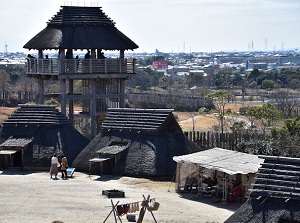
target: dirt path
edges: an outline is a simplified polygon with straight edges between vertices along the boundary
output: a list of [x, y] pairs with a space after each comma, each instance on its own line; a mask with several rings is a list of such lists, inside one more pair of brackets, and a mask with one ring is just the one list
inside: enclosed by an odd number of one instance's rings
[[[67, 180], [61, 180], [60, 178], [56, 180], [50, 179], [47, 172], [24, 172], [13, 170], [0, 172], [0, 186], [1, 196], [0, 205], [0, 223], [18, 223], [37, 222], [50, 223], [54, 221], [60, 221], [66, 223], [98, 223], [104, 221], [111, 209], [111, 200], [102, 194], [102, 190], [107, 190], [116, 189], [125, 191], [125, 198], [116, 198], [112, 200], [115, 204], [118, 200], [122, 204], [139, 201], [143, 201], [143, 195], [149, 195], [161, 204], [159, 209], [153, 213], [157, 221], [165, 223], [171, 222], [182, 223], [186, 222], [193, 223], [219, 223], [223, 222], [237, 209], [239, 205], [233, 204], [212, 203], [210, 199], [201, 197], [195, 194], [179, 194], [175, 192], [174, 185], [169, 182], [157, 182], [140, 178], [103, 176], [105, 177], [91, 176], [83, 173], [75, 172], [74, 177]], [[154, 222], [150, 212], [147, 211], [143, 222]], [[106, 222], [110, 223], [115, 221], [112, 214]], [[122, 222], [128, 222], [125, 216], [121, 216]]]

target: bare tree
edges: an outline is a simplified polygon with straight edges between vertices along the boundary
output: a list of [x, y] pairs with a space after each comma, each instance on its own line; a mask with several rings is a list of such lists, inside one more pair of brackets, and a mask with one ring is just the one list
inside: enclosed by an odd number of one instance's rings
[[219, 118], [220, 122], [220, 126], [222, 134], [224, 133], [224, 128], [225, 118], [224, 120], [225, 112], [225, 107], [230, 101], [234, 99], [234, 95], [232, 93], [222, 90], [218, 90], [208, 95], [206, 99], [211, 100], [215, 107], [218, 113]]
[[30, 95], [37, 91], [37, 84], [35, 79], [34, 78], [30, 78], [25, 76], [22, 76], [16, 83], [15, 87], [16, 91], [20, 91], [26, 94], [29, 93], [29, 95], [28, 99], [31, 100]]
[[295, 91], [293, 94], [289, 89], [280, 91], [277, 92], [272, 94], [271, 96], [278, 106], [278, 109], [282, 112], [283, 116], [287, 118], [291, 118], [297, 116], [296, 114], [295, 116], [295, 112], [299, 107], [300, 103], [299, 99], [300, 95], [300, 92], [299, 91]]
[[9, 74], [4, 70], [0, 70], [0, 89], [2, 93], [2, 98], [5, 98], [5, 95], [8, 90], [9, 90], [11, 85], [10, 80]]

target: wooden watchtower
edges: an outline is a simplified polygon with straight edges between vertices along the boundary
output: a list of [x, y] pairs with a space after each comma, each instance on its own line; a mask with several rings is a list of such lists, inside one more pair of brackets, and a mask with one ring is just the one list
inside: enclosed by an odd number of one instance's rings
[[[48, 21], [46, 27], [23, 46], [27, 49], [33, 49], [38, 51], [38, 58], [29, 57], [27, 60], [27, 76], [37, 78], [39, 88], [38, 93], [38, 104], [44, 104], [44, 80], [56, 80], [60, 82], [60, 92], [61, 112], [69, 117], [70, 121], [74, 121], [74, 101], [80, 101], [82, 108], [81, 117], [86, 118], [91, 120], [91, 138], [95, 137], [97, 133], [97, 121], [101, 124], [101, 118], [105, 115], [108, 108], [121, 108], [125, 106], [125, 87], [124, 82], [132, 75], [136, 74], [136, 66], [134, 58], [124, 58], [124, 54], [125, 50], [132, 50], [138, 48], [136, 44], [116, 28], [114, 22], [103, 12], [101, 7], [62, 6], [59, 12]], [[115, 50], [119, 51], [119, 58], [103, 58], [102, 50]], [[91, 52], [89, 58], [75, 58], [76, 50], [83, 50]], [[58, 50], [58, 58], [47, 58], [44, 54], [44, 50]], [[80, 92], [74, 92], [74, 87], [75, 83], [80, 83], [82, 87]]]

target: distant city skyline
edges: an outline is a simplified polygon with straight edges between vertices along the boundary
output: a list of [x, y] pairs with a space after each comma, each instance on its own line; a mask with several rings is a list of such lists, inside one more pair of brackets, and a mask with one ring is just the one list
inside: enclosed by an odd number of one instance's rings
[[134, 0], [102, 0], [97, 2], [85, 1], [63, 1], [59, 0], [45, 1], [41, 4], [41, 0], [1, 0], [0, 23], [0, 52], [5, 52], [6, 47], [8, 52], [28, 52], [23, 47], [29, 40], [47, 26], [46, 22], [59, 11], [61, 5], [98, 6], [116, 23], [116, 27], [136, 43], [140, 47], [133, 52], [146, 52], [153, 53], [157, 49], [162, 52], [183, 52], [187, 53], [192, 52], [246, 51], [264, 51], [285, 50], [300, 47], [300, 12], [300, 0], [294, 0], [206, 0], [167, 0], [163, 1], [153, 0], [138, 1]]

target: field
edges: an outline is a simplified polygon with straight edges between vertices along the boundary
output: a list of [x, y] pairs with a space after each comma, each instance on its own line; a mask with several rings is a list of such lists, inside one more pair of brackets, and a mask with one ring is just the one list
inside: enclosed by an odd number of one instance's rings
[[[219, 123], [217, 116], [218, 115], [200, 115], [196, 112], [191, 113], [187, 112], [173, 112], [175, 116], [176, 116], [181, 127], [183, 131], [191, 131], [193, 127], [193, 118], [191, 117], [194, 117], [194, 125], [195, 131], [213, 131], [213, 127]], [[262, 104], [260, 103], [249, 103], [251, 102], [244, 103], [241, 102], [237, 103], [230, 103], [225, 106], [225, 110], [229, 109], [234, 113], [238, 113], [240, 108], [242, 107], [251, 106], [259, 106]], [[247, 121], [245, 117], [237, 115], [236, 117], [238, 118], [245, 119], [245, 121]]]

